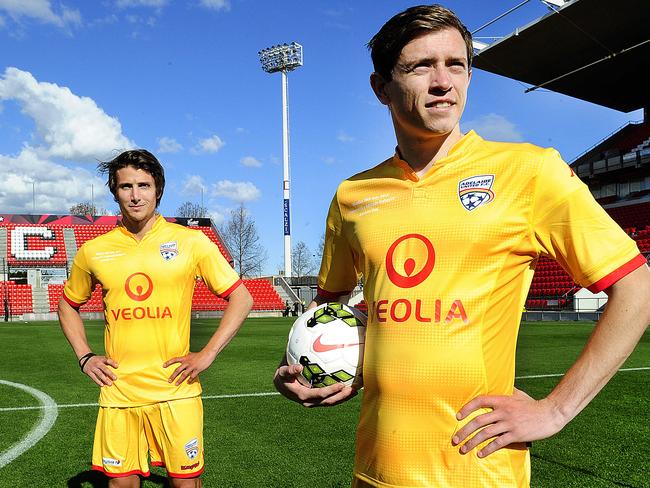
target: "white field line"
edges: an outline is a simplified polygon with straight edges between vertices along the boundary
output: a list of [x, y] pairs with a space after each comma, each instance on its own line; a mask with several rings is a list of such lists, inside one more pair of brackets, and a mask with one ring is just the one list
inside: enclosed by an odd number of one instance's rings
[[[22, 411], [29, 410], [33, 410], [70, 408], [99, 407], [98, 403], [79, 403], [75, 404], [61, 404], [47, 405], [33, 406], [0, 408], [0, 412]], [[232, 394], [214, 395], [202, 396], [202, 400], [222, 399], [252, 397], [274, 396], [280, 394], [277, 392], [260, 392], [256, 393]]]
[[[11, 407], [0, 408], [0, 412], [8, 412], [33, 410], [74, 408], [95, 407], [99, 407], [98, 403], [57, 404], [48, 405], [44, 404], [37, 406]], [[252, 397], [277, 396], [279, 392], [258, 392], [256, 393], [228, 394], [216, 395], [210, 395], [202, 396], [202, 400], [229, 399]], [[564, 373], [554, 373], [550, 374], [516, 376], [515, 380], [557, 377], [564, 377]], [[623, 368], [618, 370], [618, 372], [645, 371], [650, 369], [650, 367], [638, 367], [636, 368]], [[1, 380], [0, 383], [8, 383]]]
[[40, 402], [42, 411], [38, 422], [25, 437], [4, 452], [0, 454], [0, 469], [21, 455], [37, 443], [41, 438], [45, 436], [55, 423], [58, 413], [57, 405], [52, 398], [43, 392], [23, 384], [0, 380], [0, 384], [20, 389], [32, 395]]
[[[534, 379], [541, 378], [560, 377], [564, 376], [564, 373], [557, 373], [553, 374], [530, 375], [520, 376], [516, 376], [515, 379]], [[617, 371], [619, 372], [641, 371], [650, 370], [650, 367], [638, 367], [636, 368], [622, 368]]]
[[[0, 454], [0, 469], [21, 455], [36, 444], [53, 426], [57, 418], [59, 408], [72, 408], [97, 407], [98, 403], [85, 403], [57, 405], [53, 399], [43, 392], [23, 384], [0, 380], [0, 384], [20, 389], [37, 398], [40, 404], [39, 406], [18, 407], [0, 408], [0, 412], [9, 412], [31, 410], [37, 410], [41, 411], [39, 422], [24, 438], [4, 452]], [[202, 396], [203, 400], [272, 396], [279, 395], [279, 392], [259, 392], [257, 393], [213, 395]], [[530, 379], [554, 377], [562, 377], [562, 373], [550, 374], [518, 376], [514, 379]], [[621, 368], [618, 372], [641, 371], [650, 370], [650, 367], [640, 367], [636, 368]]]

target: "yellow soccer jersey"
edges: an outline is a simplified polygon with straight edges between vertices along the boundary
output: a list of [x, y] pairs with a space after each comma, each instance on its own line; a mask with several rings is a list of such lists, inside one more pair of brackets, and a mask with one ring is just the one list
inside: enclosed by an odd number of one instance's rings
[[64, 288], [64, 299], [77, 308], [89, 299], [96, 282], [102, 284], [105, 319], [105, 348], [107, 356], [119, 363], [115, 373], [118, 378], [111, 387], [101, 387], [100, 406], [129, 407], [196, 396], [201, 393], [200, 382], [189, 384], [185, 381], [179, 387], [167, 380], [178, 365], [162, 366], [166, 360], [187, 354], [189, 349], [191, 306], [196, 277], [201, 278], [213, 293], [225, 298], [241, 284], [241, 280], [216, 247], [203, 232], [167, 222], [163, 217], [158, 216], [151, 230], [139, 242], [122, 226], [85, 243], [75, 257], [70, 277]]
[[614, 223], [555, 150], [521, 144], [487, 142], [471, 131], [420, 179], [398, 155], [341, 183], [329, 210], [318, 293], [333, 299], [353, 289], [360, 275], [364, 275], [364, 296], [369, 308], [363, 371], [365, 389], [357, 435], [355, 478], [364, 483], [381, 487], [528, 487], [530, 475], [528, 452], [524, 446], [511, 446], [480, 460], [475, 451], [464, 456], [451, 443], [452, 436], [467, 420], [458, 422], [454, 416], [465, 403], [477, 396], [513, 393], [516, 341], [521, 313], [539, 255], [545, 254], [559, 261], [577, 282], [597, 292], [646, 262], [633, 241]]

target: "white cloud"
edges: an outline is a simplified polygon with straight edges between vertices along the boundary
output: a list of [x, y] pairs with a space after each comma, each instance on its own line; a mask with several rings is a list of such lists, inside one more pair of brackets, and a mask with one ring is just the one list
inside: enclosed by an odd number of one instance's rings
[[521, 142], [525, 139], [513, 123], [509, 121], [504, 117], [495, 113], [490, 113], [462, 123], [463, 131], [474, 130], [482, 137], [486, 139], [505, 142]]
[[352, 142], [356, 140], [355, 138], [342, 131], [339, 131], [337, 138], [340, 142], [347, 143]]
[[46, 160], [41, 159], [33, 150], [25, 148], [15, 157], [0, 155], [0, 207], [11, 213], [31, 213], [34, 203], [36, 212], [58, 212], [67, 213], [71, 206], [82, 201], [89, 201], [91, 197], [91, 186], [96, 202], [108, 196], [108, 192], [105, 186], [105, 181], [83, 168], [71, 168]]
[[57, 14], [53, 9], [49, 0], [0, 0], [0, 11], [4, 11], [15, 20], [17, 20], [23, 17], [35, 19], [41, 22], [55, 25], [59, 27], [64, 27], [75, 24], [81, 24], [81, 13], [77, 10], [68, 8], [64, 6], [61, 7], [61, 12]]
[[157, 140], [159, 145], [158, 152], [161, 153], [174, 153], [178, 152], [182, 149], [182, 145], [172, 138], [168, 137], [162, 137]]
[[213, 185], [213, 196], [225, 197], [237, 202], [244, 202], [256, 200], [262, 195], [260, 191], [252, 182], [233, 182], [229, 180], [222, 180]]
[[38, 137], [36, 147], [25, 146], [32, 149], [44, 158], [58, 158], [77, 161], [93, 161], [106, 158], [114, 151], [135, 147], [133, 143], [122, 134], [121, 125], [117, 119], [108, 115], [90, 98], [77, 96], [68, 88], [45, 82], [39, 82], [28, 72], [9, 66], [0, 80], [0, 100], [15, 100], [21, 107], [21, 112], [34, 120]]
[[261, 167], [262, 163], [254, 157], [252, 156], [245, 156], [247, 157], [243, 157], [240, 161], [242, 165], [249, 167]]
[[225, 142], [217, 135], [213, 135], [213, 136], [200, 140], [197, 146], [191, 151], [196, 154], [203, 153], [215, 153], [225, 145]]
[[328, 165], [332, 165], [337, 163], [337, 159], [335, 157], [329, 156], [325, 156], [327, 157], [322, 157], [323, 162]]
[[218, 209], [208, 208], [208, 212], [209, 216], [215, 225], [218, 226], [225, 222], [226, 218], [227, 212], [221, 209]]
[[181, 190], [180, 190], [183, 195], [196, 195], [207, 191], [207, 186], [204, 182], [202, 177], [198, 175], [188, 175], [182, 183], [181, 186]]
[[225, 11], [229, 11], [231, 6], [229, 0], [200, 0], [200, 5], [204, 7], [209, 9], [218, 11], [222, 10]]
[[13, 68], [8, 68], [0, 79], [0, 100], [15, 100], [21, 108], [21, 112], [33, 120], [36, 130], [17, 155], [0, 155], [0, 207], [10, 212], [31, 212], [33, 194], [36, 212], [67, 212], [73, 204], [90, 200], [91, 188], [98, 203], [108, 195], [104, 179], [97, 176], [92, 170], [59, 163], [54, 159], [63, 159], [77, 163], [85, 161], [93, 162], [113, 156], [116, 150], [134, 146], [122, 133], [119, 121], [105, 114], [92, 99], [75, 95], [68, 88], [38, 81], [29, 73]]

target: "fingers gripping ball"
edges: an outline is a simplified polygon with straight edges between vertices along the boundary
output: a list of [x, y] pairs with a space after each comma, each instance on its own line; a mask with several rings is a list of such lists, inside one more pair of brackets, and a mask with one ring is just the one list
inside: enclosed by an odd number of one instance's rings
[[309, 310], [303, 314], [295, 321], [289, 334], [286, 356], [288, 364], [301, 364], [303, 368], [301, 382], [313, 387], [325, 387], [339, 382], [359, 388], [363, 385], [362, 368], [367, 318], [363, 313], [352, 307], [336, 302], [329, 302]]

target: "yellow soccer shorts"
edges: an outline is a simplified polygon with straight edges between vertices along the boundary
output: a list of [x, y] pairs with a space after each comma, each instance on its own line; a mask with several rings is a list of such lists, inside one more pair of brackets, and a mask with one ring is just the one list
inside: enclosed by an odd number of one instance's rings
[[203, 410], [201, 398], [197, 397], [168, 401], [143, 406], [126, 408], [108, 407], [100, 407], [97, 419], [92, 458], [92, 469], [104, 472], [108, 477], [123, 477], [131, 475], [150, 476], [149, 459], [152, 466], [164, 466], [170, 478], [192, 478], [200, 475], [204, 467], [203, 438]]

